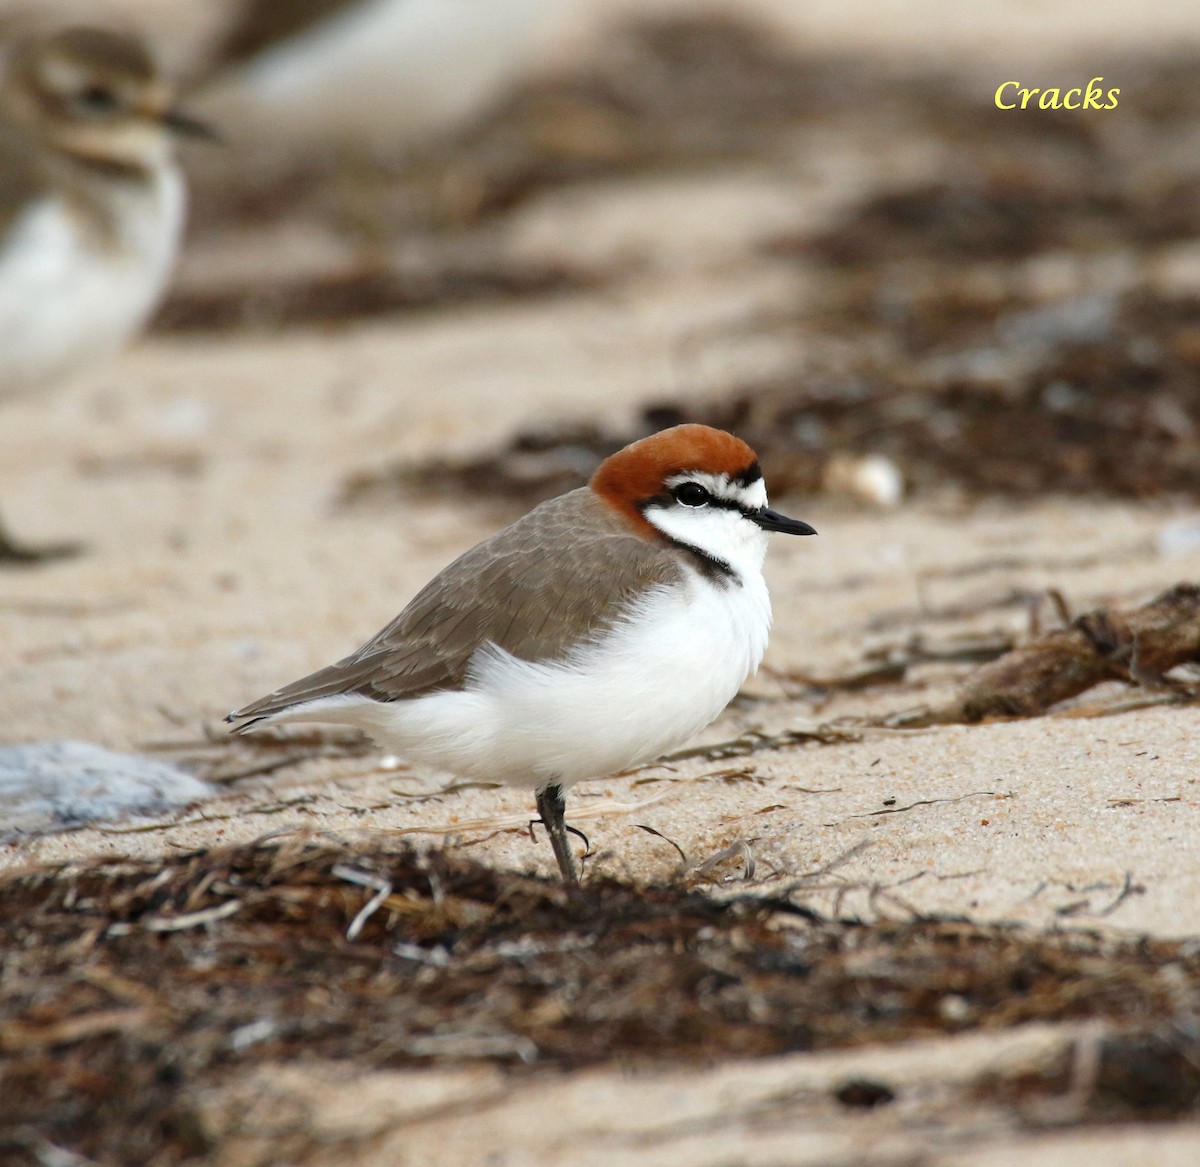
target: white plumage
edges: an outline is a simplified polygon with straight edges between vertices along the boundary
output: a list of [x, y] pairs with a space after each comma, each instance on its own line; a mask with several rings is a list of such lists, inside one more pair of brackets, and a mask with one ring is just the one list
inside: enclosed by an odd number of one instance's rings
[[73, 204], [62, 192], [51, 192], [35, 200], [16, 218], [0, 249], [0, 396], [36, 389], [115, 352], [138, 333], [161, 298], [170, 275], [184, 219], [185, 205], [184, 183], [176, 167], [163, 164], [150, 182], [108, 183], [105, 194], [111, 213], [111, 224], [102, 224]]
[[318, 699], [269, 719], [340, 722], [364, 727], [381, 746], [409, 758], [468, 777], [537, 788], [553, 781], [565, 790], [584, 778], [611, 773], [650, 760], [684, 743], [716, 718], [762, 661], [771, 621], [770, 600], [760, 571], [767, 537], [762, 532], [757, 562], [743, 563], [743, 586], [721, 588], [688, 567], [683, 586], [658, 586], [646, 593], [613, 632], [556, 663], [525, 661], [489, 644], [476, 652], [465, 687], [400, 702], [383, 703], [355, 695]]

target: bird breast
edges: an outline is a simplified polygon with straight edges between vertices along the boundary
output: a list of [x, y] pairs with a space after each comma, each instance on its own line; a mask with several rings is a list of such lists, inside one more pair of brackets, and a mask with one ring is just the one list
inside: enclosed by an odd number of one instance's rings
[[43, 197], [30, 205], [0, 242], [0, 396], [41, 387], [119, 349], [145, 322], [165, 288], [176, 252], [184, 215], [184, 188], [178, 171], [167, 167], [146, 182], [112, 184], [101, 199], [75, 202], [68, 197]]
[[681, 584], [651, 587], [623, 620], [600, 640], [576, 650], [567, 659], [553, 663], [524, 661], [490, 644], [477, 651], [464, 689], [361, 709], [363, 725], [386, 746], [412, 758], [470, 777], [537, 787], [553, 780], [565, 788], [583, 778], [608, 774], [651, 759], [682, 744], [718, 716], [763, 658], [771, 620], [769, 597], [761, 572], [748, 573], [738, 584], [715, 584], [689, 568]]

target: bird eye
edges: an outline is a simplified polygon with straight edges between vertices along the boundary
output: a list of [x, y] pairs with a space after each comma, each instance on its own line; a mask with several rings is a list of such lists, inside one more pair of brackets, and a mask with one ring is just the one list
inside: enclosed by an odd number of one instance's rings
[[92, 114], [101, 114], [113, 111], [118, 105], [116, 94], [110, 89], [100, 86], [90, 86], [77, 93], [74, 99], [74, 104], [81, 109]]
[[693, 507], [702, 507], [711, 501], [711, 495], [705, 488], [695, 482], [685, 482], [676, 487], [673, 492], [675, 499], [684, 506]]

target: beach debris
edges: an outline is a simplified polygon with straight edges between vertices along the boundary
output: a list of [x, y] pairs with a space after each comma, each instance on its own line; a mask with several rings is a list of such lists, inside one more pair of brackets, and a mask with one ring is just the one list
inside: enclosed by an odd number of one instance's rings
[[[1055, 1022], [1062, 1033], [1061, 1059], [996, 1065], [963, 1086], [1007, 1103], [1033, 1126], [1052, 1119], [1037, 1108], [1072, 1098], [1073, 1120], [1194, 1115], [1200, 1091], [1196, 1043], [1181, 1006], [1200, 985], [1200, 957], [1193, 942], [1104, 935], [1082, 929], [1047, 934], [1008, 925], [885, 913], [870, 920], [831, 917], [812, 909], [812, 879], [723, 898], [694, 890], [679, 876], [658, 886], [598, 877], [569, 897], [560, 884], [401, 844], [350, 848], [295, 837], [129, 861], [44, 867], [0, 878], [0, 912], [9, 940], [0, 1034], [6, 1081], [0, 1099], [0, 1141], [39, 1137], [96, 1162], [183, 1162], [211, 1149], [214, 1091], [242, 1095], [246, 1070], [302, 1061], [338, 1063], [357, 1079], [376, 1070], [489, 1063], [499, 1069], [711, 1065], [716, 1057], [754, 1058]], [[883, 1106], [905, 1083], [871, 1074], [837, 1098], [844, 1107]], [[1080, 1074], [1072, 1046], [1090, 1036], [1101, 1042], [1100, 1074]], [[1118, 1063], [1126, 1051], [1170, 1087], [1143, 1088]], [[307, 1146], [303, 1124], [289, 1129], [289, 1147]], [[834, 886], [843, 876], [828, 866], [812, 875]]]
[[1130, 609], [1098, 608], [1037, 637], [973, 671], [966, 680], [956, 701], [940, 708], [903, 715], [890, 723], [904, 728], [949, 723], [974, 723], [990, 719], [1037, 716], [1103, 682], [1115, 680], [1192, 700], [1193, 688], [1168, 674], [1180, 665], [1200, 661], [1200, 585], [1182, 582], [1142, 606]]
[[840, 494], [879, 509], [894, 509], [902, 502], [904, 494], [903, 475], [894, 461], [885, 455], [869, 454], [865, 455], [836, 455], [826, 464], [822, 479], [822, 489], [831, 494]]
[[120, 822], [163, 815], [213, 796], [213, 788], [175, 767], [141, 757], [117, 753], [90, 743], [70, 740], [32, 743], [0, 749], [0, 840], [52, 833], [101, 822]]

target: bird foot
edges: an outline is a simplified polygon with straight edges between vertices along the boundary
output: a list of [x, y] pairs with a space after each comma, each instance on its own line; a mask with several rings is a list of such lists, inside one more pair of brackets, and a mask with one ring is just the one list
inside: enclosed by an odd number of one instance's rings
[[546, 828], [563, 881], [568, 886], [578, 886], [579, 878], [571, 848], [568, 833], [574, 833], [584, 839], [585, 847], [589, 846], [586, 837], [579, 831], [565, 825], [565, 797], [561, 787], [557, 785], [551, 785], [536, 793], [536, 805], [543, 824]]

